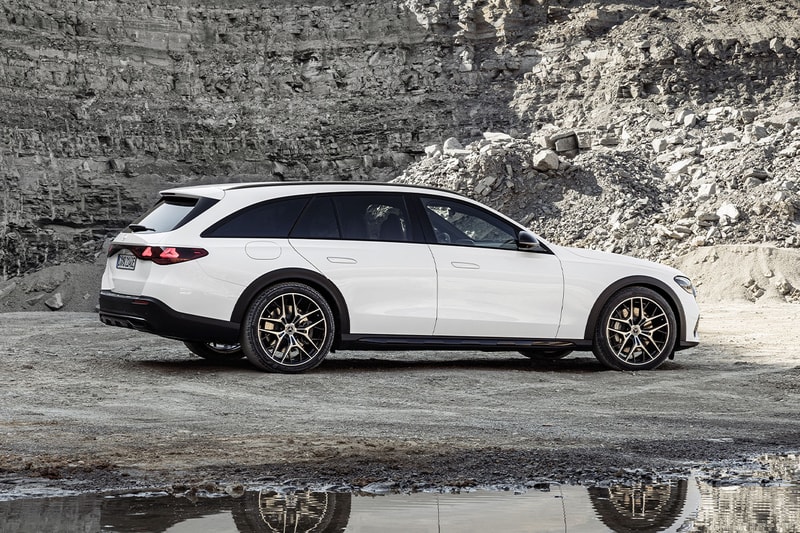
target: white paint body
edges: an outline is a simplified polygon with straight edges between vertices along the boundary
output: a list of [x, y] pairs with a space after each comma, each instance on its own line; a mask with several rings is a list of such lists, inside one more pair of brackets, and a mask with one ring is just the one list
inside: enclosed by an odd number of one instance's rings
[[[650, 262], [608, 253], [560, 247], [539, 239], [552, 253], [439, 244], [427, 242], [398, 242], [310, 239], [237, 238], [204, 238], [199, 235], [219, 220], [246, 207], [269, 199], [297, 195], [360, 191], [397, 194], [439, 196], [468, 203], [496, 216], [502, 215], [478, 203], [449, 192], [383, 184], [308, 184], [250, 186], [237, 188], [237, 184], [175, 189], [162, 193], [212, 198], [220, 201], [183, 226], [168, 232], [121, 233], [113, 243], [155, 246], [198, 247], [208, 251], [208, 256], [183, 263], [164, 266], [139, 260], [134, 271], [117, 269], [115, 256], [109, 258], [102, 282], [102, 290], [116, 294], [157, 299], [179, 313], [230, 322], [235, 306], [247, 287], [262, 275], [281, 269], [302, 269], [323, 275], [340, 290], [348, 308], [351, 334], [549, 339], [585, 339], [589, 315], [602, 293], [617, 281], [633, 275], [658, 280], [682, 306], [685, 324], [679, 341], [696, 342], [699, 311], [693, 296], [679, 287], [673, 278], [683, 275], [676, 269]], [[504, 218], [522, 231], [523, 226]]]

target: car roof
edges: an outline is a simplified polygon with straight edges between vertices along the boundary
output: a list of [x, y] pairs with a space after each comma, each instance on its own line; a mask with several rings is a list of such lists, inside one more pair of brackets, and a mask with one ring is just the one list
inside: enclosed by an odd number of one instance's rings
[[[457, 193], [433, 187], [418, 185], [378, 182], [342, 181], [328, 181], [324, 182], [314, 181], [298, 181], [296, 182], [255, 182], [200, 185], [168, 189], [160, 191], [161, 197], [176, 196], [205, 197], [217, 199], [224, 197], [226, 193], [245, 190], [251, 192], [260, 189], [266, 192], [276, 192], [281, 189], [293, 188], [292, 194], [307, 194], [324, 192], [351, 191], [379, 191], [383, 189], [388, 189], [423, 192], [434, 192], [460, 198], [465, 198]], [[273, 196], [281, 196], [280, 192]]]

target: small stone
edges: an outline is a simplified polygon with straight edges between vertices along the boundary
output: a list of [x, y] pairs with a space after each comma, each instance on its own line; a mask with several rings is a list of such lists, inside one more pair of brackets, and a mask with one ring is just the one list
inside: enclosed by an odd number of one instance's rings
[[752, 124], [758, 115], [758, 111], [751, 109], [747, 109], [740, 111], [739, 116], [740, 121], [746, 124]]
[[613, 134], [609, 133], [601, 137], [600, 137], [598, 141], [600, 145], [607, 146], [615, 146], [619, 144], [619, 138]]
[[505, 133], [497, 132], [484, 132], [483, 135], [484, 139], [493, 142], [505, 142], [513, 140], [513, 137]]
[[536, 170], [545, 171], [558, 169], [559, 165], [559, 159], [557, 154], [551, 150], [541, 150], [534, 155], [533, 160], [533, 166]]
[[653, 149], [655, 153], [660, 153], [666, 150], [668, 144], [666, 138], [655, 138], [652, 142]]
[[665, 130], [666, 126], [660, 121], [655, 119], [651, 119], [648, 123], [645, 128], [646, 131], [656, 131], [660, 132]]
[[555, 141], [555, 150], [560, 153], [571, 152], [577, 151], [579, 146], [577, 137], [573, 135], [573, 136], [561, 138]]
[[64, 305], [62, 294], [59, 291], [49, 298], [45, 300], [45, 305], [50, 309], [54, 311], [61, 309]]
[[775, 280], [775, 285], [777, 292], [783, 296], [786, 296], [790, 294], [794, 291], [794, 288], [789, 281], [784, 278], [779, 278]]
[[708, 212], [699, 212], [695, 215], [697, 220], [703, 222], [717, 222], [720, 217], [716, 213]]
[[11, 293], [17, 286], [15, 282], [10, 280], [8, 281], [0, 282], [0, 299]]
[[683, 109], [676, 111], [673, 120], [673, 124], [683, 124], [687, 116], [694, 115], [694, 112], [688, 109]]
[[732, 223], [738, 222], [740, 216], [740, 212], [738, 208], [734, 205], [730, 203], [724, 203], [721, 207], [717, 209], [716, 213], [720, 218], [720, 222], [724, 225], [728, 225]]
[[460, 150], [464, 148], [460, 141], [453, 137], [446, 139], [443, 145], [443, 148], [445, 151], [447, 154], [447, 150]]
[[713, 183], [704, 183], [699, 186], [698, 190], [697, 199], [699, 200], [703, 200], [707, 199], [716, 194], [716, 185]]
[[744, 180], [743, 186], [747, 189], [751, 189], [759, 186], [763, 184], [763, 181], [754, 177], [749, 177]]
[[668, 169], [669, 174], [681, 174], [686, 173], [688, 169], [692, 164], [694, 160], [692, 157], [688, 159], [684, 159], [672, 164]]
[[469, 150], [465, 150], [462, 144], [456, 139], [451, 137], [447, 139], [444, 143], [443, 148], [443, 154], [454, 157], [461, 157], [467, 155], [471, 153]]
[[434, 157], [437, 153], [437, 152], [441, 152], [441, 148], [439, 145], [435, 144], [434, 145], [430, 145], [425, 147], [425, 152], [426, 156], [430, 157]]
[[751, 167], [746, 169], [743, 173], [743, 178], [755, 178], [759, 180], [765, 180], [769, 178], [769, 174], [766, 170], [759, 168]]

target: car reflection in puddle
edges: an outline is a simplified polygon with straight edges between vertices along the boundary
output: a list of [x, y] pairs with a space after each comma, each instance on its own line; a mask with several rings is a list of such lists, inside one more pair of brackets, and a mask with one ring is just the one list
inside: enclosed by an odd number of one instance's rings
[[239, 498], [223, 497], [186, 498], [160, 493], [115, 496], [83, 495], [54, 498], [34, 498], [0, 501], [0, 528], [4, 532], [64, 532], [87, 531], [148, 532], [320, 532], [333, 533], [379, 531], [383, 533], [404, 532], [461, 532], [494, 530], [508, 532], [567, 532], [756, 531], [795, 531], [800, 520], [800, 487], [793, 485], [722, 485], [693, 478], [654, 484], [637, 484], [585, 487], [544, 483], [524, 491], [499, 491], [481, 490], [457, 493], [424, 492], [412, 494], [328, 492], [284, 488], [247, 492]]

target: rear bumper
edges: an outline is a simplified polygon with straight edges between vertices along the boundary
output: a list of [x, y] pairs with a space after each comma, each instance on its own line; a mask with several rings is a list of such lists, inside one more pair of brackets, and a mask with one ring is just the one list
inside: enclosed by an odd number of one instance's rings
[[100, 321], [108, 325], [129, 328], [179, 340], [198, 342], [213, 342], [231, 344], [239, 342], [239, 324], [177, 312], [162, 302], [152, 298], [123, 295], [104, 290], [100, 292], [99, 305]]

